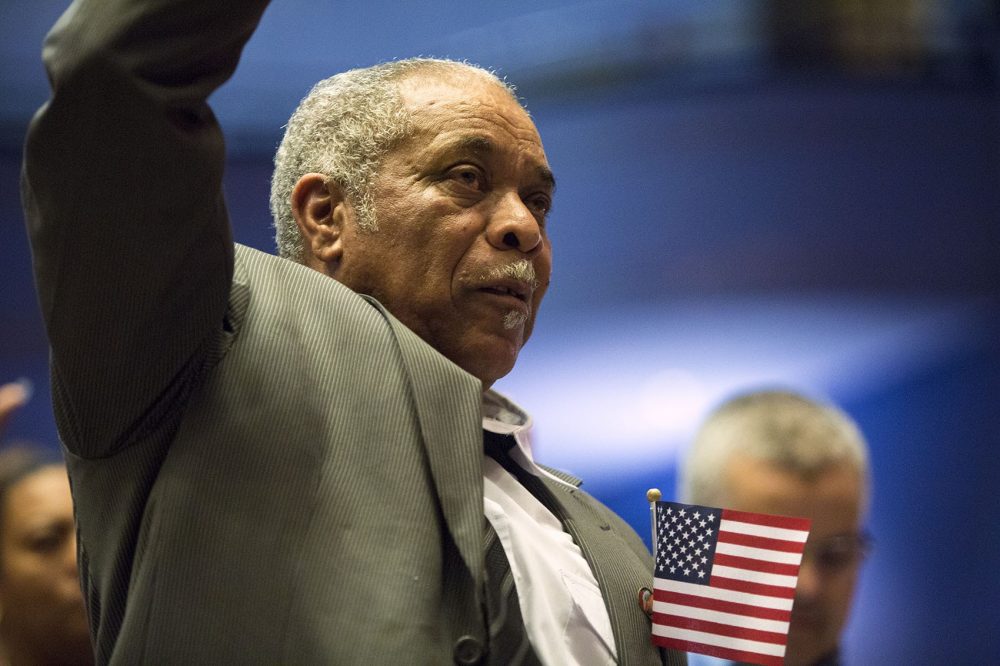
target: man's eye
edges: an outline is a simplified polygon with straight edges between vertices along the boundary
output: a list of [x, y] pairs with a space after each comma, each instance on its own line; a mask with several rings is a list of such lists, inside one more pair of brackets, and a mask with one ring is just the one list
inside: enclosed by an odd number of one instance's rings
[[451, 177], [458, 182], [467, 187], [480, 191], [484, 189], [485, 185], [484, 178], [481, 172], [477, 169], [469, 167], [455, 168], [451, 173]]
[[855, 567], [866, 555], [871, 545], [871, 539], [866, 533], [854, 535], [842, 535], [831, 538], [814, 546], [813, 552], [817, 565], [831, 573], [835, 573]]
[[543, 195], [538, 195], [527, 199], [526, 204], [536, 215], [545, 216], [550, 212], [552, 205], [551, 199], [547, 196]]

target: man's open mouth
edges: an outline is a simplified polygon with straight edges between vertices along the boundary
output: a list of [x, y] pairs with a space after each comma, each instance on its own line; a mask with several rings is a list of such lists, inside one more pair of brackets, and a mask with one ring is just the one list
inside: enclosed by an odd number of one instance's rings
[[493, 284], [479, 288], [483, 291], [494, 294], [508, 296], [512, 296], [522, 301], [527, 301], [529, 290], [527, 286], [513, 283], [506, 283], [502, 284]]

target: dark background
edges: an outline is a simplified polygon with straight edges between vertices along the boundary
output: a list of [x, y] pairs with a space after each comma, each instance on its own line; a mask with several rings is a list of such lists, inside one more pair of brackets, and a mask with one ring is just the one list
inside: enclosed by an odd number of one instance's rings
[[[535, 414], [538, 457], [584, 476], [587, 487], [627, 518], [643, 536], [649, 531], [645, 489], [656, 485], [672, 498], [678, 458], [705, 410], [736, 390], [777, 383], [833, 400], [854, 416], [871, 442], [875, 492], [871, 524], [877, 546], [865, 570], [845, 648], [850, 664], [992, 663], [1000, 659], [998, 512], [1000, 365], [1000, 41], [995, 3], [921, 0], [872, 2], [732, 1], [727, 2], [518, 0], [501, 3], [277, 0], [269, 10], [233, 81], [213, 99], [230, 141], [226, 188], [238, 240], [263, 249], [272, 249], [267, 206], [271, 156], [286, 118], [314, 81], [343, 69], [416, 54], [464, 58], [499, 70], [517, 84], [541, 131], [559, 186], [551, 226], [556, 272], [535, 333], [516, 370], [498, 385]], [[25, 377], [35, 384], [35, 397], [12, 421], [7, 436], [58, 445], [50, 412], [44, 335], [33, 293], [17, 185], [21, 143], [27, 120], [47, 94], [38, 52], [42, 36], [67, 2], [3, 0], [0, 11], [0, 382]]]

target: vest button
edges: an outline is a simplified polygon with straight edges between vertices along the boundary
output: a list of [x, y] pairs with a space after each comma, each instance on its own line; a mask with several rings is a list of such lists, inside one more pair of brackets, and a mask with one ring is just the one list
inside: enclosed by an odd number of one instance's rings
[[459, 638], [454, 645], [453, 656], [455, 664], [462, 666], [474, 666], [481, 663], [483, 656], [483, 647], [481, 642], [476, 638], [470, 635], [466, 635]]

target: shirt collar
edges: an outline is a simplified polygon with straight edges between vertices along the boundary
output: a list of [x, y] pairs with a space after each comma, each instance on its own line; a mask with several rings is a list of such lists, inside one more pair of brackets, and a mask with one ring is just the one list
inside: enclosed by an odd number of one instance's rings
[[483, 393], [482, 411], [483, 415], [483, 429], [496, 433], [513, 436], [516, 442], [516, 448], [511, 451], [511, 456], [522, 466], [533, 473], [538, 474], [533, 458], [530, 433], [533, 424], [530, 415], [519, 406], [507, 397], [491, 389]]
[[536, 476], [544, 476], [569, 487], [575, 487], [538, 466], [534, 461], [531, 440], [532, 418], [528, 413], [506, 396], [491, 389], [484, 392], [482, 401], [483, 429], [500, 434], [510, 435], [514, 437], [517, 446], [511, 450], [511, 457], [523, 468]]
[[505, 396], [491, 389], [484, 392], [482, 405], [483, 425], [485, 429], [501, 434], [514, 434], [522, 430], [527, 431], [532, 427], [532, 418], [521, 407]]

